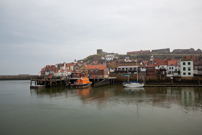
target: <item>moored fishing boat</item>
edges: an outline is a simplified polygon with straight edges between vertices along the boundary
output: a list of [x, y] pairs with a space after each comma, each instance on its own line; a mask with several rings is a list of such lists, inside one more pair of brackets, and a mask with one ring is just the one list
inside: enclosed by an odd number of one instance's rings
[[78, 79], [74, 84], [75, 87], [78, 88], [83, 88], [90, 87], [92, 83], [93, 82], [90, 82], [88, 78], [85, 76], [85, 77]]

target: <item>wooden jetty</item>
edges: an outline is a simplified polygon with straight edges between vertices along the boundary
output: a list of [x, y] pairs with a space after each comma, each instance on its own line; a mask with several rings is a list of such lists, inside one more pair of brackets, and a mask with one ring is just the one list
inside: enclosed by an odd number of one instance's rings
[[[73, 85], [76, 80], [81, 79], [79, 78], [70, 78], [60, 77], [62, 78], [57, 79], [59, 78], [39, 78], [31, 79], [30, 82], [30, 88], [33, 87], [32, 83], [35, 82], [35, 85], [33, 86], [42, 85], [43, 85], [47, 87], [62, 86], [68, 86], [72, 87], [75, 85]], [[92, 82], [93, 82], [92, 86], [101, 86], [105, 85], [114, 84], [116, 79], [116, 77], [109, 77], [107, 78], [92, 78], [88, 79]]]
[[[49, 87], [66, 86], [70, 87], [74, 87], [74, 82], [79, 79], [81, 78], [77, 77], [79, 78], [69, 78], [62, 77], [60, 78], [37, 78], [31, 79], [30, 84], [30, 88], [36, 88]], [[182, 84], [178, 83], [170, 83], [166, 82], [168, 83], [147, 83], [143, 86], [146, 87], [202, 87], [202, 85], [200, 83], [196, 84], [195, 82], [195, 84], [189, 83], [191, 84], [185, 83]], [[92, 85], [94, 87], [98, 87], [106, 85], [112, 85], [116, 83], [116, 77], [100, 78], [94, 78], [92, 77], [88, 79], [92, 82], [93, 82]], [[35, 85], [32, 85], [33, 81], [34, 82]]]

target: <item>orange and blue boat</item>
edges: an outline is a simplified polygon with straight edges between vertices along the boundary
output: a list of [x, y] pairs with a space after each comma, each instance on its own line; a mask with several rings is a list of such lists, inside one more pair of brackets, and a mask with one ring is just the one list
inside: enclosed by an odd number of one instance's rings
[[74, 84], [75, 87], [78, 88], [83, 88], [90, 87], [92, 83], [92, 82], [89, 81], [89, 77], [88, 79], [85, 75], [85, 77], [83, 77], [77, 80]]

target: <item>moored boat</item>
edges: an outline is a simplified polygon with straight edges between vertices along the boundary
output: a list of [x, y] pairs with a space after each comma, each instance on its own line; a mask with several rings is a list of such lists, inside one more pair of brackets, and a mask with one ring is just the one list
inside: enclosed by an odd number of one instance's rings
[[123, 82], [123, 86], [125, 87], [129, 87], [134, 88], [144, 87], [144, 83], [140, 83], [137, 81], [132, 81], [128, 82]]
[[30, 88], [35, 89], [45, 88], [47, 86], [43, 85], [31, 85]]
[[78, 79], [74, 84], [75, 87], [78, 88], [83, 88], [90, 87], [92, 83], [93, 82], [90, 82], [88, 78], [85, 76], [85, 77]]
[[[129, 75], [127, 75], [128, 77], [128, 82], [123, 82], [123, 86], [126, 87], [135, 88], [144, 87], [144, 83], [139, 83], [138, 80], [138, 67], [136, 68], [137, 74], [137, 81], [129, 81]], [[136, 66], [137, 64], [137, 59], [136, 61]]]

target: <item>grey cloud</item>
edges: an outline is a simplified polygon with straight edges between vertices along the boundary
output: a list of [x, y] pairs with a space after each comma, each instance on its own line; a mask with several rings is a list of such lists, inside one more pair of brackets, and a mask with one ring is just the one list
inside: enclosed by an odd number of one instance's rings
[[[144, 49], [169, 48], [173, 49], [178, 48], [190, 48], [192, 47], [196, 49], [201, 48], [202, 40], [202, 0], [179, 0], [175, 1], [165, 0], [112, 0], [108, 1], [98, 0], [76, 0], [72, 1], [68, 0], [17, 0], [0, 0], [0, 37], [1, 57], [6, 57], [4, 50], [12, 52], [14, 59], [20, 60], [23, 59], [28, 63], [30, 62], [26, 59], [37, 59], [34, 63], [54, 64], [57, 62], [68, 62], [86, 57], [90, 54], [95, 54], [97, 48], [101, 48], [106, 51], [111, 52], [115, 52], [123, 54], [129, 51]], [[0, 62], [2, 61], [6, 64], [6, 60], [1, 59]], [[12, 56], [7, 61], [12, 61]], [[86, 49], [87, 47], [91, 49]]]

